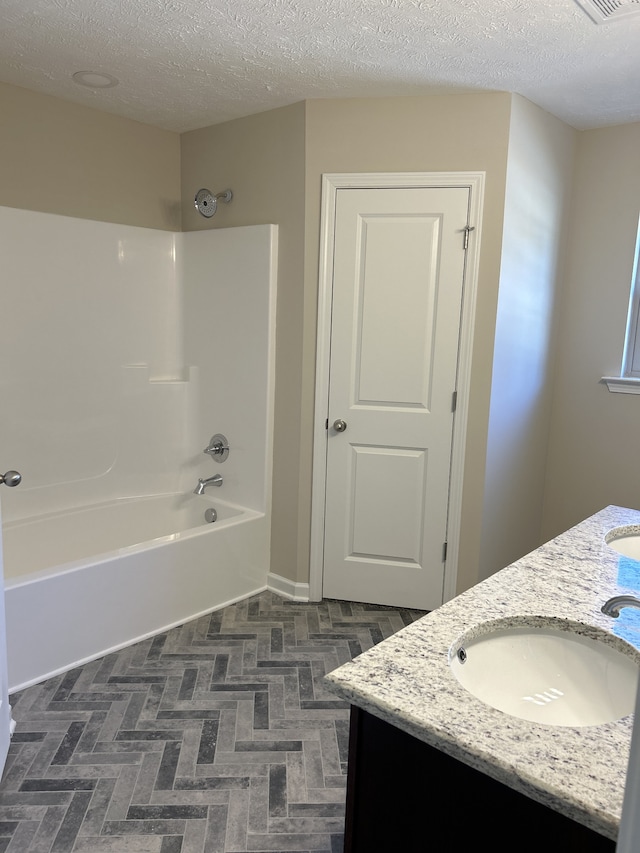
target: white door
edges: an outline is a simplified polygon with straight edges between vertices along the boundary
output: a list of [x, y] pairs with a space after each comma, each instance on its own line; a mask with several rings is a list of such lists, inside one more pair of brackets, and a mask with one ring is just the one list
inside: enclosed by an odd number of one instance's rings
[[324, 536], [323, 597], [431, 609], [442, 604], [454, 412], [470, 193], [469, 186], [442, 187], [338, 189], [335, 212]]

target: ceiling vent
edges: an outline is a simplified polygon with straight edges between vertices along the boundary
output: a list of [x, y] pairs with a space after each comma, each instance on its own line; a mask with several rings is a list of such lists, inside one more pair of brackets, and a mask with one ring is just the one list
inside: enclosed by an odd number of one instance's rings
[[596, 24], [600, 24], [617, 20], [628, 17], [632, 15], [640, 15], [640, 0], [575, 0], [578, 4], [592, 19]]

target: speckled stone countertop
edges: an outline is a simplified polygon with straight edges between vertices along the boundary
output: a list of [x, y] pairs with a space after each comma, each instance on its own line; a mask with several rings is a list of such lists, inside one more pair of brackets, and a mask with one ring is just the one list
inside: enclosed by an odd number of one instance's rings
[[489, 620], [545, 621], [558, 628], [569, 619], [587, 634], [593, 628], [606, 630], [610, 641], [640, 659], [640, 652], [627, 646], [626, 639], [640, 649], [640, 633], [628, 625], [620, 639], [622, 616], [618, 621], [602, 614], [600, 608], [607, 599], [617, 594], [640, 594], [640, 563], [621, 556], [605, 543], [606, 533], [617, 526], [640, 525], [640, 511], [610, 506], [512, 564], [326, 676], [325, 683], [340, 697], [522, 793], [613, 839], [617, 837], [634, 715], [603, 725], [580, 727], [554, 726], [525, 721], [490, 707], [466, 691], [455, 678], [448, 664], [450, 649]]

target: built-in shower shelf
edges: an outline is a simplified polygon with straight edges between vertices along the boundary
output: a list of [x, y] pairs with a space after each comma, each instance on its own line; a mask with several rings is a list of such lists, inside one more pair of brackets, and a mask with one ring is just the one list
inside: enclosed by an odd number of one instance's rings
[[176, 385], [181, 386], [194, 380], [197, 368], [193, 366], [186, 367], [181, 376], [157, 376], [151, 375], [150, 366], [145, 364], [134, 364], [130, 365], [123, 365], [122, 369], [124, 377], [124, 385], [125, 389], [132, 388], [138, 389], [143, 386], [171, 386]]

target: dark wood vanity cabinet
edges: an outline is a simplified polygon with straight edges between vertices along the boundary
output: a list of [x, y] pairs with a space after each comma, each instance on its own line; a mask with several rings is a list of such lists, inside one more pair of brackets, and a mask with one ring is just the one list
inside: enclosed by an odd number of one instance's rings
[[345, 853], [451, 853], [488, 849], [493, 853], [614, 853], [615, 842], [538, 803], [360, 709], [352, 706], [349, 751]]

